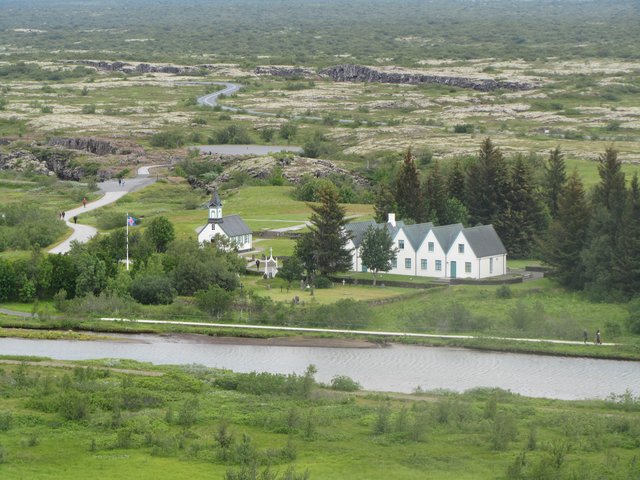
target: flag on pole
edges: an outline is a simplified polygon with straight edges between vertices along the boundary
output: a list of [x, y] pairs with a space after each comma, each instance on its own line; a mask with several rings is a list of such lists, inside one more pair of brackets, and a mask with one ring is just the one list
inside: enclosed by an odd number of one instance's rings
[[129, 226], [133, 226], [137, 225], [138, 221], [139, 220], [131, 216], [127, 216], [127, 225]]

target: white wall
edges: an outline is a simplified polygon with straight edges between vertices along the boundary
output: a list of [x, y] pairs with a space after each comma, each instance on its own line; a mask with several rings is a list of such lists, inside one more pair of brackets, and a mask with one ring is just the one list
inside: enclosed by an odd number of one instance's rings
[[[452, 271], [451, 266], [452, 262], [456, 262], [456, 278], [480, 278], [480, 270], [477, 258], [466, 238], [463, 232], [461, 231], [453, 242], [447, 255], [447, 277], [452, 278]], [[466, 272], [465, 265], [469, 261], [471, 268], [471, 272]], [[460, 254], [459, 247], [462, 244], [464, 252]]]
[[[415, 260], [417, 268], [415, 272], [416, 276], [443, 278], [445, 274], [446, 258], [445, 253], [437, 240], [433, 231], [429, 231], [423, 243], [419, 246], [415, 256]], [[421, 259], [427, 259], [427, 269], [422, 271], [421, 267]], [[441, 271], [436, 271], [436, 260], [440, 260], [442, 265]], [[429, 252], [428, 248], [429, 242], [433, 242], [434, 252]]]

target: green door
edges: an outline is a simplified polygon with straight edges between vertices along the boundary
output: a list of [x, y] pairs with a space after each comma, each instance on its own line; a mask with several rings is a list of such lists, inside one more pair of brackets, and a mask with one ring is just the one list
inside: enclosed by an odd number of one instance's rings
[[365, 273], [368, 271], [367, 266], [363, 264], [362, 267], [362, 272], [366, 272]]
[[455, 261], [451, 261], [450, 264], [450, 277], [452, 278], [456, 278], [457, 270], [456, 262]]

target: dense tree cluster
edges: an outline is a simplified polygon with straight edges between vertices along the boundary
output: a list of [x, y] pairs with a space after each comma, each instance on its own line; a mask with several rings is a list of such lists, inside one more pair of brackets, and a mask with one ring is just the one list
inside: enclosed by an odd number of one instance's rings
[[536, 185], [532, 169], [526, 161], [520, 156], [507, 160], [489, 138], [482, 142], [478, 155], [464, 163], [457, 158], [451, 165], [447, 173], [443, 173], [439, 163], [435, 162], [424, 176], [423, 180], [409, 149], [393, 180], [379, 184], [375, 205], [376, 221], [385, 223], [388, 213], [394, 212], [405, 222], [431, 222], [437, 225], [460, 223], [473, 225], [478, 224], [492, 224], [504, 242], [511, 257], [525, 258], [533, 254], [536, 236], [546, 228], [548, 213], [544, 203], [545, 191], [542, 185]]
[[600, 181], [588, 199], [578, 175], [574, 173], [557, 193], [557, 213], [543, 242], [541, 253], [544, 260], [555, 268], [554, 273], [562, 284], [572, 289], [584, 289], [595, 298], [601, 299], [613, 297], [628, 298], [640, 292], [640, 188], [636, 173], [628, 186], [615, 149], [610, 147], [600, 156], [598, 170]]
[[0, 259], [0, 301], [18, 300], [26, 302], [55, 297], [62, 300], [91, 295], [106, 295], [131, 298], [143, 304], [170, 304], [176, 295], [193, 295], [197, 292], [208, 290], [212, 285], [231, 293], [239, 286], [238, 275], [244, 268], [244, 262], [236, 253], [212, 244], [200, 247], [195, 240], [174, 240], [173, 225], [164, 217], [155, 218], [141, 235], [138, 230], [129, 229], [129, 249], [132, 268], [130, 272], [126, 271], [124, 263], [126, 256], [126, 234], [124, 228], [107, 235], [100, 235], [86, 244], [73, 243], [69, 253], [65, 255], [45, 255], [36, 247], [29, 259], [8, 260]]

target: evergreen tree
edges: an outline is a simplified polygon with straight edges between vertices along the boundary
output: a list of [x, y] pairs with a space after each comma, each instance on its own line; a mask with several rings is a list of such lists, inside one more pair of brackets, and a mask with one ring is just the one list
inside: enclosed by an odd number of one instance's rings
[[311, 284], [317, 268], [316, 259], [314, 249], [314, 239], [311, 232], [308, 232], [301, 235], [296, 241], [294, 248], [294, 256], [299, 260], [303, 267], [306, 277], [306, 282]]
[[395, 196], [399, 218], [406, 220], [410, 219], [418, 223], [423, 221], [425, 217], [423, 198], [419, 178], [418, 171], [412, 153], [411, 148], [409, 148], [406, 153], [403, 163], [397, 175], [395, 182]]
[[465, 171], [459, 158], [456, 158], [450, 171], [447, 180], [447, 187], [449, 198], [454, 198], [464, 203], [466, 199], [465, 176]]
[[425, 206], [424, 210], [426, 214], [426, 219], [437, 225], [445, 224], [447, 211], [447, 193], [445, 183], [440, 171], [438, 162], [435, 162], [433, 167], [428, 175], [423, 189], [425, 196]]
[[482, 144], [477, 159], [468, 169], [466, 181], [467, 206], [472, 224], [493, 224], [498, 234], [502, 237], [504, 233], [501, 220], [507, 206], [507, 195], [509, 187], [509, 179], [507, 165], [501, 152], [487, 137]]
[[501, 219], [502, 233], [501, 238], [510, 255], [515, 258], [528, 258], [531, 254], [536, 238], [545, 228], [547, 223], [544, 213], [544, 208], [535, 190], [532, 173], [526, 162], [521, 157], [517, 157], [511, 170], [508, 198], [508, 206]]
[[600, 155], [598, 169], [600, 179], [600, 183], [595, 187], [593, 200], [595, 207], [602, 206], [612, 215], [612, 219], [615, 225], [613, 234], [617, 236], [617, 232], [621, 226], [622, 218], [624, 214], [627, 197], [625, 185], [625, 176], [621, 169], [621, 163], [617, 156], [617, 152], [613, 147], [608, 147], [605, 151], [605, 153]]
[[463, 203], [459, 199], [452, 197], [447, 199], [446, 203], [445, 212], [445, 218], [443, 219], [441, 224], [446, 225], [460, 223], [464, 225], [467, 225], [469, 221], [469, 214], [467, 209]]
[[630, 186], [627, 205], [623, 219], [623, 226], [614, 257], [613, 274], [613, 283], [615, 288], [627, 296], [631, 296], [640, 292], [640, 188], [637, 173], [633, 177]]
[[554, 268], [553, 274], [562, 285], [575, 289], [581, 289], [584, 284], [583, 264], [581, 258], [582, 251], [587, 242], [587, 238], [590, 216], [590, 210], [585, 198], [584, 189], [578, 173], [574, 170], [561, 192], [558, 201], [558, 209], [557, 216], [553, 220], [547, 233], [546, 238], [542, 243], [541, 254], [543, 260]]
[[566, 182], [566, 169], [564, 155], [559, 146], [550, 152], [549, 158], [544, 168], [544, 183], [546, 202], [552, 217], [555, 218], [558, 210], [558, 202], [559, 196]]
[[338, 196], [334, 189], [322, 188], [319, 193], [321, 204], [312, 206], [313, 213], [310, 218], [311, 224], [310, 228], [313, 241], [313, 251], [317, 268], [321, 275], [325, 275], [350, 270], [352, 266], [352, 256], [346, 246], [349, 238], [344, 228], [346, 223], [345, 216], [345, 209], [338, 202]]
[[375, 216], [374, 216], [376, 223], [386, 223], [388, 218], [388, 213], [397, 213], [397, 206], [394, 195], [390, 188], [386, 184], [382, 183], [379, 187], [376, 193], [374, 207]]
[[371, 225], [365, 233], [360, 248], [360, 254], [363, 264], [372, 272], [373, 278], [373, 285], [376, 286], [377, 274], [381, 271], [389, 271], [392, 267], [392, 261], [396, 258], [397, 252], [393, 245], [393, 240], [385, 227], [377, 228]]

